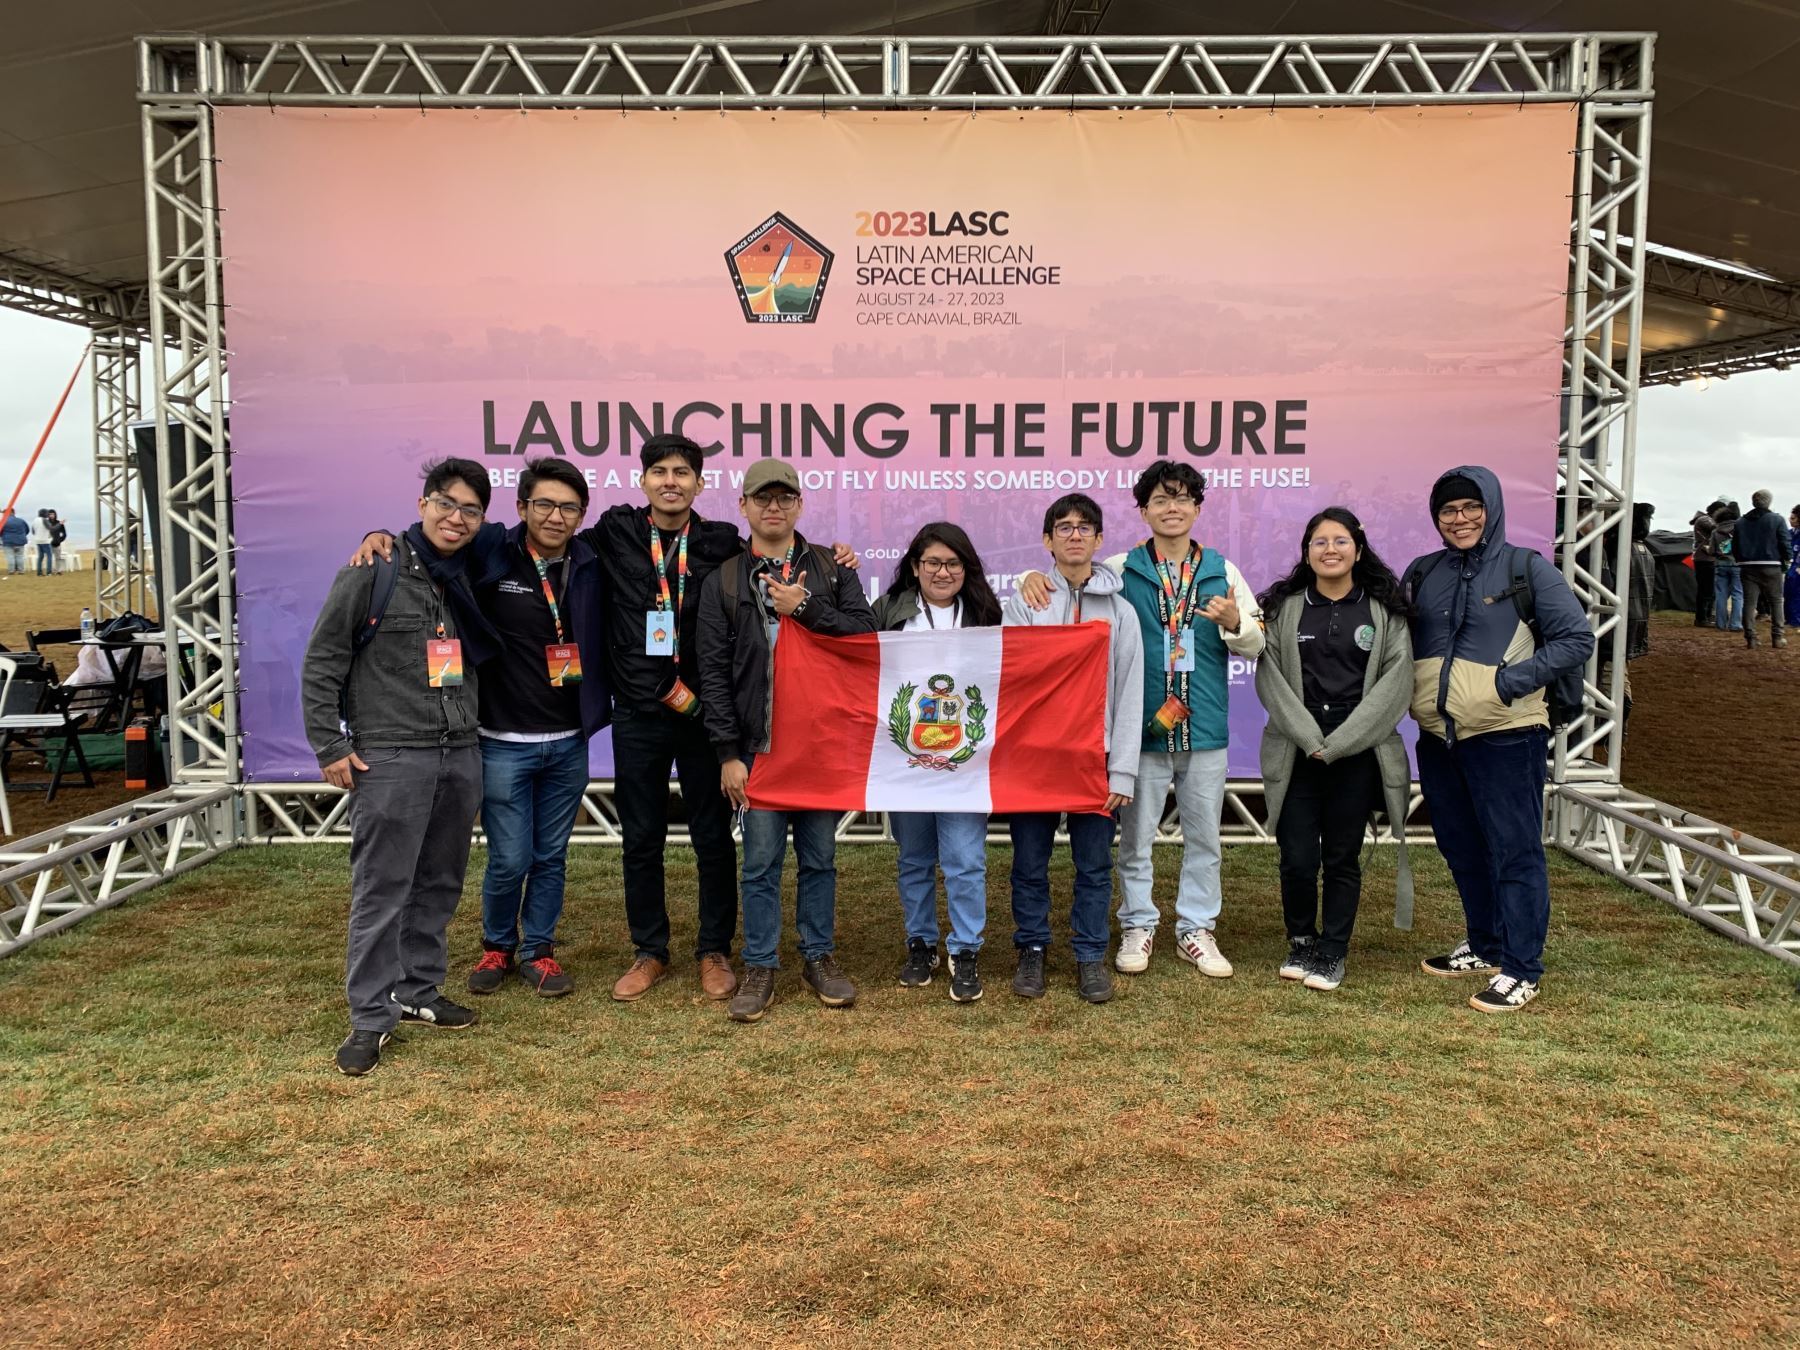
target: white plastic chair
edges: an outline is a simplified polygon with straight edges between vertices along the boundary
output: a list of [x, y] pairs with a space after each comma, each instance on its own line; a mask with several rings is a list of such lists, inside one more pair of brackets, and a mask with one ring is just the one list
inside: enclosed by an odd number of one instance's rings
[[[67, 719], [63, 713], [34, 713], [0, 713], [0, 731], [48, 731], [64, 728]], [[17, 669], [16, 661], [0, 655], [0, 709], [6, 708]], [[4, 759], [0, 757], [0, 832], [9, 837], [14, 833], [5, 787]]]

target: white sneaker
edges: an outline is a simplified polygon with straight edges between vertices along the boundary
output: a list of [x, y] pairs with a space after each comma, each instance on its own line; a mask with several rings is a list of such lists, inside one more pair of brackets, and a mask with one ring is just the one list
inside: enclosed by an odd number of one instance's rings
[[1193, 964], [1205, 975], [1216, 978], [1227, 978], [1233, 975], [1233, 967], [1220, 951], [1212, 930], [1201, 928], [1177, 936], [1176, 949], [1178, 957]]
[[1126, 928], [1122, 933], [1119, 947], [1114, 962], [1116, 969], [1122, 973], [1141, 973], [1147, 969], [1153, 946], [1155, 932], [1154, 928]]

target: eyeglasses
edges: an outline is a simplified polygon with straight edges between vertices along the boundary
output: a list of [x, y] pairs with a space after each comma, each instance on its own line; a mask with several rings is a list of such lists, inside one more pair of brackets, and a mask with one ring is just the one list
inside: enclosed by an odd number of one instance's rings
[[579, 502], [558, 502], [550, 499], [534, 498], [524, 503], [535, 514], [540, 517], [547, 517], [554, 512], [559, 514], [563, 519], [571, 521], [579, 520], [585, 511], [585, 506]]
[[1172, 506], [1197, 506], [1198, 504], [1193, 497], [1184, 494], [1178, 495], [1168, 495], [1158, 494], [1149, 498], [1145, 505], [1148, 510], [1162, 510]]
[[1314, 550], [1323, 551], [1329, 548], [1335, 548], [1341, 551], [1345, 551], [1353, 548], [1353, 540], [1344, 536], [1339, 536], [1332, 538], [1315, 537], [1309, 542], [1309, 547]]
[[1437, 510], [1436, 517], [1439, 522], [1448, 523], [1459, 518], [1474, 520], [1485, 516], [1485, 506], [1482, 502], [1464, 505], [1448, 505]]
[[466, 522], [479, 523], [485, 517], [485, 510], [481, 505], [460, 503], [444, 495], [434, 494], [426, 498], [427, 502], [442, 515], [447, 515], [453, 512], [459, 513]]
[[921, 558], [918, 563], [918, 569], [922, 572], [952, 574], [961, 574], [964, 570], [964, 563], [959, 559], [953, 558], [948, 560], [931, 558]]
[[766, 509], [772, 506], [783, 511], [792, 511], [799, 506], [801, 499], [800, 495], [795, 493], [761, 493], [749, 498], [759, 509]]
[[1054, 536], [1061, 539], [1076, 538], [1092, 538], [1097, 532], [1096, 526], [1087, 522], [1076, 523], [1065, 522], [1055, 525], [1053, 532]]

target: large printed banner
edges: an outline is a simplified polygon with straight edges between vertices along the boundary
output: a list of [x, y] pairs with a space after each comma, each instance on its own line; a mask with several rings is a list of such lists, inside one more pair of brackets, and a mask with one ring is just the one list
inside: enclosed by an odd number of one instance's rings
[[[950, 113], [613, 113], [218, 110], [219, 171], [230, 342], [243, 723], [247, 775], [258, 781], [318, 778], [299, 717], [298, 674], [307, 633], [333, 573], [366, 529], [414, 519], [421, 462], [447, 453], [482, 459], [495, 481], [493, 519], [513, 524], [516, 477], [527, 456], [560, 454], [587, 471], [600, 506], [636, 500], [637, 448], [657, 430], [682, 431], [709, 449], [702, 513], [735, 519], [743, 470], [764, 455], [791, 459], [805, 487], [802, 532], [858, 547], [870, 589], [884, 588], [917, 527], [948, 518], [969, 530], [1003, 596], [1021, 571], [1046, 565], [1042, 512], [1062, 492], [1087, 491], [1105, 508], [1107, 554], [1144, 538], [1129, 483], [1159, 457], [1193, 464], [1209, 482], [1199, 532], [1261, 588], [1294, 564], [1304, 521], [1324, 504], [1350, 504], [1396, 570], [1435, 539], [1424, 496], [1442, 468], [1479, 460], [1501, 474], [1514, 541], [1546, 548], [1554, 494], [1573, 107]], [[1260, 715], [1244, 663], [1233, 664], [1232, 773], [1255, 777]], [[603, 735], [593, 767], [610, 768]]]

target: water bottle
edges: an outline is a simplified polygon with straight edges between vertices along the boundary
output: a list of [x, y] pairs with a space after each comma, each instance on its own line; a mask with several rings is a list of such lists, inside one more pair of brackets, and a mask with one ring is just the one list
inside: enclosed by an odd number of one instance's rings
[[81, 640], [86, 641], [92, 639], [95, 634], [95, 626], [93, 616], [90, 608], [84, 607], [81, 612], [79, 625]]

